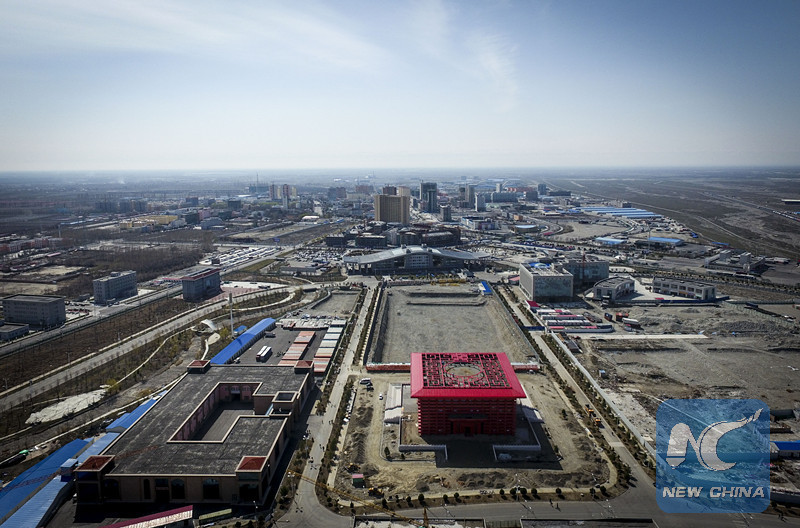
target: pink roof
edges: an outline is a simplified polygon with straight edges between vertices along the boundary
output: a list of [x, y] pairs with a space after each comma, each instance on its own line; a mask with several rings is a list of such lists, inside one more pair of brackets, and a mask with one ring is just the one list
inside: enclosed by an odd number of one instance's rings
[[420, 398], [470, 398], [474, 399], [491, 398], [521, 398], [526, 395], [505, 353], [482, 352], [484, 353], [411, 353], [411, 397]]

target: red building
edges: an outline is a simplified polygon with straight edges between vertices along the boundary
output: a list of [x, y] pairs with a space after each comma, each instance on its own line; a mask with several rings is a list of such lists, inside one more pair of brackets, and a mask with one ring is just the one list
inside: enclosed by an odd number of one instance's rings
[[418, 399], [418, 428], [420, 435], [463, 434], [513, 435], [515, 431], [516, 400], [526, 396], [505, 353], [413, 353], [411, 357], [411, 397]]

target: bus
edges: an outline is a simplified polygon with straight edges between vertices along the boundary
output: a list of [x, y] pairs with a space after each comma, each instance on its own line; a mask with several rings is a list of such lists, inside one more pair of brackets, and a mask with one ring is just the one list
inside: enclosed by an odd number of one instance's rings
[[259, 362], [265, 362], [271, 357], [272, 353], [272, 347], [268, 346], [263, 346], [256, 356], [256, 360]]

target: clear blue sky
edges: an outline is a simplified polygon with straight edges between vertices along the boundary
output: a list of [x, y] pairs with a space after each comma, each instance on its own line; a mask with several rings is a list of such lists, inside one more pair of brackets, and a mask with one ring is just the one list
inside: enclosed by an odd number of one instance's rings
[[414, 2], [376, 1], [185, 1], [3, 0], [0, 4], [0, 170], [399, 167], [785, 165], [800, 163], [800, 1], [503, 1]]

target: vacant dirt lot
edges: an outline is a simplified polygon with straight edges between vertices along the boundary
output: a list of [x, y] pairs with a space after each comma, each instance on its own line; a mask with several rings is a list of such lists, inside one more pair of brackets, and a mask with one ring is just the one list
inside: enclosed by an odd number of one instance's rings
[[672, 398], [758, 398], [767, 403], [771, 409], [791, 409], [800, 407], [800, 339], [791, 322], [728, 304], [717, 307], [667, 307], [626, 309], [631, 316], [639, 320], [647, 334], [697, 334], [701, 331], [705, 337], [696, 339], [634, 340], [614, 339], [612, 334], [606, 338], [582, 340], [584, 354], [577, 356], [596, 378], [599, 369], [605, 369], [609, 379], [599, 379], [600, 384], [611, 393], [631, 420], [639, 426], [644, 434], [655, 435], [655, 412], [661, 400]]
[[[409, 374], [371, 375], [375, 390], [369, 391], [357, 384], [357, 396], [349, 424], [336, 479], [336, 487], [367, 499], [367, 489], [352, 488], [351, 472], [364, 472], [368, 486], [381, 487], [386, 494], [416, 497], [420, 493], [430, 494], [453, 493], [457, 491], [507, 489], [517, 483], [530, 489], [585, 487], [602, 484], [609, 479], [608, 463], [585, 432], [581, 416], [572, 413], [566, 399], [545, 374], [522, 374], [520, 379], [535, 407], [540, 411], [546, 423], [535, 428], [543, 445], [543, 453], [539, 460], [520, 463], [496, 463], [491, 453], [492, 443], [515, 443], [507, 437], [476, 436], [472, 437], [431, 437], [430, 443], [447, 443], [449, 460], [437, 455], [435, 462], [432, 456], [416, 457], [401, 460], [397, 448], [399, 430], [397, 425], [383, 425], [385, 400], [379, 399], [379, 394], [386, 394], [390, 384], [409, 383]], [[385, 447], [389, 447], [391, 461], [384, 457]], [[415, 417], [403, 426], [416, 427]], [[404, 410], [415, 407], [412, 403], [404, 401]], [[558, 448], [559, 457], [554, 451], [554, 445]], [[567, 411], [566, 417], [562, 416], [562, 409]]]
[[505, 352], [513, 362], [522, 362], [534, 351], [494, 295], [482, 296], [472, 290], [476, 287], [470, 285], [408, 286], [390, 288], [384, 297], [385, 301], [378, 312], [381, 321], [370, 358], [370, 362], [383, 363], [409, 363], [411, 352]]

